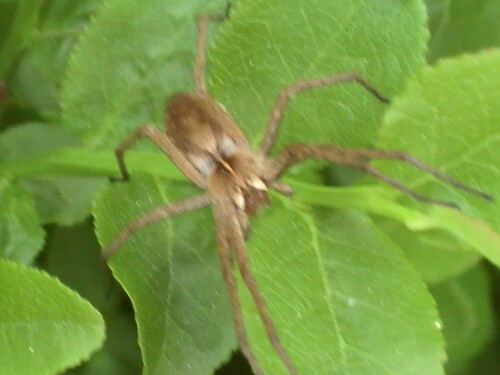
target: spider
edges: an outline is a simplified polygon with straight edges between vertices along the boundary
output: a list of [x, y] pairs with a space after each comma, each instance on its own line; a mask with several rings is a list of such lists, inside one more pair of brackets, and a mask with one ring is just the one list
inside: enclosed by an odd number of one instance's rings
[[278, 179], [291, 165], [313, 158], [351, 167], [366, 172], [421, 201], [456, 208], [454, 204], [422, 196], [391, 177], [385, 175], [368, 164], [369, 159], [390, 159], [406, 162], [454, 186], [486, 199], [490, 196], [457, 181], [404, 152], [367, 149], [349, 149], [331, 145], [304, 144], [300, 143], [288, 145], [272, 159], [269, 154], [277, 135], [282, 117], [290, 97], [294, 94], [310, 89], [349, 82], [357, 83], [383, 103], [390, 102], [368, 82], [355, 72], [346, 72], [325, 77], [300, 81], [286, 87], [279, 92], [269, 114], [261, 144], [257, 151], [250, 150], [247, 140], [225, 109], [208, 94], [205, 83], [205, 56], [206, 30], [209, 21], [222, 21], [226, 16], [204, 15], [198, 16], [195, 64], [193, 72], [195, 92], [178, 92], [168, 100], [165, 109], [165, 133], [152, 126], [139, 127], [115, 151], [122, 179], [127, 180], [129, 176], [124, 160], [124, 153], [141, 137], [149, 138], [195, 184], [206, 191], [202, 194], [153, 209], [132, 220], [103, 250], [104, 257], [109, 258], [130, 235], [142, 227], [160, 220], [207, 206], [212, 204], [215, 223], [216, 240], [222, 275], [230, 298], [233, 322], [239, 346], [256, 375], [265, 375], [247, 341], [232, 265], [234, 260], [252, 297], [270, 342], [290, 374], [299, 374], [283, 347], [250, 268], [245, 243], [249, 230], [249, 216], [256, 214], [258, 208], [269, 203], [268, 188], [283, 194], [292, 195], [292, 189]]

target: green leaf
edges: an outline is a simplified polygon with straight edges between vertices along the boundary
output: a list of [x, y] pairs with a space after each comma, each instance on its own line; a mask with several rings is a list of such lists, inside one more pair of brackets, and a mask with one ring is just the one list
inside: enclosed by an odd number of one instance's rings
[[[91, 200], [98, 187], [102, 184], [102, 180], [97, 178], [73, 178], [53, 177], [57, 172], [50, 177], [34, 177], [22, 179], [19, 183], [34, 196], [38, 212], [43, 223], [56, 223], [64, 225], [70, 225], [81, 221], [90, 214]], [[9, 129], [0, 136], [0, 161], [4, 162], [21, 163], [26, 160], [32, 172], [33, 168], [40, 159], [40, 154], [64, 147], [77, 145], [81, 143], [65, 129], [58, 126], [36, 123], [32, 124], [26, 124]]]
[[0, 259], [0, 298], [2, 307], [0, 317], [0, 373], [12, 375], [53, 375], [86, 359], [101, 346], [104, 338], [104, 323], [99, 313], [87, 302], [53, 278], [43, 272]]
[[500, 24], [498, 21], [500, 18], [500, 3], [496, 0], [455, 0], [451, 1], [435, 0], [427, 0], [433, 12], [431, 15], [432, 37], [430, 45], [429, 58], [429, 62], [434, 62], [443, 57], [452, 56], [467, 52], [476, 52], [482, 49], [500, 46]]
[[[141, 346], [146, 375], [175, 374], [211, 374], [220, 363], [227, 359], [235, 344], [226, 290], [221, 278], [218, 258], [214, 243], [213, 226], [209, 209], [204, 209], [162, 221], [141, 229], [130, 237], [109, 262], [115, 276], [129, 295], [133, 303], [139, 332], [139, 342]], [[97, 235], [101, 244], [107, 244], [113, 239], [128, 221], [147, 210], [197, 193], [197, 189], [181, 183], [174, 183], [151, 177], [133, 178], [131, 183], [113, 185], [97, 198], [93, 212], [95, 217]]]
[[65, 125], [84, 140], [85, 145], [92, 147], [115, 147], [132, 130], [154, 119], [160, 124], [163, 120], [163, 105], [166, 97], [181, 89], [185, 90], [191, 86], [191, 72], [194, 60], [195, 42], [195, 15], [206, 12], [223, 12], [226, 0], [184, 0], [181, 5], [177, 0], [151, 0], [146, 7], [141, 0], [112, 0], [106, 2], [96, 14], [92, 23], [82, 35], [71, 58], [61, 96], [62, 114]]
[[450, 373], [454, 373], [457, 369], [461, 368], [477, 355], [484, 347], [491, 338], [493, 331], [493, 313], [491, 304], [487, 273], [485, 267], [475, 267], [459, 277], [432, 287], [431, 291], [437, 303], [444, 326], [443, 332], [445, 337], [449, 361], [446, 367]]
[[[278, 329], [281, 340], [301, 374], [340, 374], [344, 375], [363, 374], [443, 374], [442, 365], [445, 356], [438, 315], [431, 297], [422, 281], [402, 252], [378, 230], [366, 215], [349, 211], [315, 211], [313, 217], [298, 210], [296, 206], [275, 201], [271, 209], [266, 209], [255, 222], [248, 246], [253, 271]], [[267, 340], [248, 293], [244, 290], [242, 297], [248, 333], [266, 374], [286, 374]]]
[[[425, 10], [420, 0], [398, 1], [373, 1], [369, 0], [296, 2], [284, 0], [242, 0], [237, 3], [228, 21], [223, 24], [210, 51], [210, 92], [226, 106], [254, 145], [259, 141], [267, 117], [275, 97], [282, 88], [300, 80], [323, 77], [347, 71], [357, 71], [388, 97], [398, 92], [406, 78], [413, 75], [423, 65], [428, 33], [425, 28]], [[371, 144], [385, 107], [356, 83], [348, 83], [334, 87], [317, 89], [295, 95], [286, 111], [277, 148], [291, 142], [310, 141], [356, 146]]]
[[409, 259], [419, 272], [425, 281], [432, 284], [438, 283], [450, 278], [457, 276], [476, 264], [480, 261], [481, 257], [471, 246], [450, 235], [442, 230], [430, 230], [422, 232], [416, 232], [407, 228], [401, 223], [394, 220], [387, 220], [376, 218], [374, 220], [378, 227], [396, 243], [399, 248], [403, 249]]
[[[411, 81], [404, 93], [395, 100], [386, 115], [379, 139], [379, 148], [408, 150], [415, 156], [466, 184], [470, 185], [495, 196], [500, 188], [498, 162], [500, 158], [498, 93], [500, 88], [500, 50], [443, 61], [436, 66], [426, 68], [418, 78]], [[457, 203], [470, 218], [450, 210], [430, 206], [430, 215], [437, 226], [445, 227], [498, 265], [500, 261], [499, 234], [488, 229], [475, 218], [482, 219], [496, 231], [500, 231], [499, 201], [491, 202], [463, 192], [405, 164], [391, 162], [391, 175], [396, 176], [408, 186], [428, 196]], [[381, 170], [389, 170], [388, 162], [378, 162]], [[405, 197], [406, 205], [418, 205], [415, 201]]]
[[0, 256], [6, 258], [22, 263], [30, 264], [42, 248], [44, 241], [44, 231], [39, 221], [39, 219], [32, 196], [23, 189], [18, 186], [11, 184], [9, 180], [5, 178], [0, 178]]

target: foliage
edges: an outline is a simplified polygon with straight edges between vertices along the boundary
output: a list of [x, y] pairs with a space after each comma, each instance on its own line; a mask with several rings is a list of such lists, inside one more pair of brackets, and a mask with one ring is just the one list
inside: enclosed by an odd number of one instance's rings
[[[118, 175], [112, 149], [140, 124], [150, 122], [161, 128], [164, 101], [176, 91], [192, 89], [196, 14], [224, 12], [224, 0], [150, 0], [146, 6], [140, 0], [91, 0], [69, 1], [0, 0], [0, 91], [5, 83], [7, 96], [0, 92], [0, 238], [1, 311], [0, 372], [12, 374], [55, 374], [67, 369], [70, 374], [210, 374], [227, 362], [236, 346], [225, 289], [220, 276], [210, 211], [205, 209], [152, 225], [134, 234], [108, 263], [125, 294], [116, 285], [108, 298], [110, 276], [99, 260], [99, 246], [87, 218], [93, 215], [100, 245], [108, 243], [131, 218], [149, 209], [199, 192], [151, 144], [143, 143], [126, 157], [133, 178], [127, 184], [107, 184], [104, 177]], [[460, 211], [422, 204], [373, 179], [319, 163], [309, 163], [293, 168], [284, 178], [296, 190], [293, 199], [272, 195], [272, 204], [255, 218], [248, 244], [252, 268], [284, 344], [301, 374], [437, 374], [463, 375], [499, 372], [487, 355], [500, 349], [492, 293], [498, 293], [497, 270], [485, 262], [500, 266], [500, 236], [499, 205], [460, 191], [402, 163], [376, 160], [373, 165], [425, 195], [458, 203]], [[344, 146], [404, 150], [460, 180], [495, 196], [500, 189], [498, 162], [500, 158], [498, 94], [500, 88], [499, 7], [496, 0], [330, 1], [240, 0], [233, 3], [228, 21], [212, 26], [208, 62], [209, 90], [237, 120], [252, 145], [258, 144], [269, 108], [280, 88], [295, 81], [355, 70], [392, 99], [387, 108], [354, 83], [296, 94], [289, 106], [275, 150], [291, 142], [335, 143]], [[286, 374], [267, 340], [248, 293], [239, 279], [239, 290], [250, 343], [267, 374]], [[104, 335], [103, 316], [107, 327], [107, 342], [99, 352]], [[229, 373], [249, 371], [225, 367]]]

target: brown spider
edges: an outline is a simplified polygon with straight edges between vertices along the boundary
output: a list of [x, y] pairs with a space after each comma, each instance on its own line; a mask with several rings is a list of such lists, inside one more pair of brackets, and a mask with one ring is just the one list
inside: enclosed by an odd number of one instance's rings
[[151, 126], [140, 127], [115, 150], [123, 180], [129, 177], [124, 161], [124, 152], [143, 136], [153, 141], [193, 183], [205, 190], [203, 194], [153, 209], [132, 220], [103, 251], [106, 257], [110, 257], [131, 234], [142, 227], [168, 217], [212, 205], [216, 229], [216, 239], [223, 277], [227, 288], [231, 304], [233, 321], [239, 345], [256, 375], [264, 375], [247, 341], [231, 263], [233, 257], [256, 306], [269, 340], [291, 375], [299, 375], [282, 345], [250, 268], [245, 243], [249, 228], [248, 216], [255, 214], [259, 207], [268, 203], [268, 188], [273, 189], [280, 193], [288, 195], [292, 193], [291, 188], [277, 179], [291, 166], [311, 157], [358, 169], [368, 173], [419, 200], [446, 206], [457, 207], [453, 204], [428, 198], [419, 194], [367, 164], [368, 159], [388, 159], [401, 160], [427, 172], [448, 183], [487, 199], [491, 197], [459, 182], [403, 152], [362, 149], [349, 149], [328, 145], [293, 144], [286, 147], [274, 158], [269, 157], [269, 153], [274, 143], [285, 108], [291, 95], [308, 89], [354, 81], [384, 103], [389, 101], [359, 75], [351, 71], [322, 78], [300, 81], [285, 88], [278, 94], [268, 118], [262, 142], [258, 151], [250, 151], [248, 143], [241, 131], [223, 107], [208, 95], [204, 77], [206, 31], [208, 20], [219, 21], [225, 17], [202, 15], [197, 20], [197, 45], [194, 75], [195, 92], [181, 92], [170, 98], [166, 106], [165, 133]]

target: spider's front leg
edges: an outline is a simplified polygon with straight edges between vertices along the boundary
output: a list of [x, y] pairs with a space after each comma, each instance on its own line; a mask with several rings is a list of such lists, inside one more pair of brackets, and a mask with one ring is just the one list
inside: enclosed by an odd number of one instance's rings
[[466, 185], [404, 152], [398, 151], [390, 151], [366, 149], [354, 149], [344, 148], [332, 145], [323, 145], [293, 144], [286, 147], [278, 155], [275, 159], [271, 161], [266, 172], [266, 179], [273, 181], [279, 178], [290, 166], [308, 159], [321, 159], [329, 162], [354, 168], [370, 174], [380, 180], [409, 195], [418, 200], [425, 202], [455, 208], [459, 207], [455, 204], [430, 198], [416, 192], [397, 180], [384, 174], [368, 164], [368, 160], [373, 159], [379, 159], [396, 160], [404, 162], [424, 171], [449, 184], [463, 190], [487, 200], [493, 200], [491, 196], [472, 187]]

